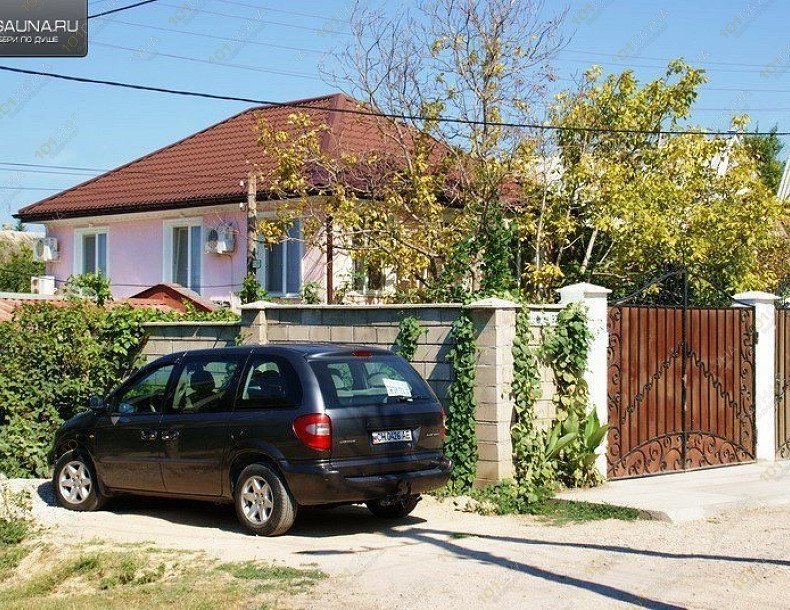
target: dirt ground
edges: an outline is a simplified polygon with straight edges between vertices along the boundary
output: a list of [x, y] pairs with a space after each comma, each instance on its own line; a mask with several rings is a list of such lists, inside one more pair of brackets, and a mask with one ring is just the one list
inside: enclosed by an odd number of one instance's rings
[[296, 566], [316, 566], [330, 575], [307, 595], [289, 600], [294, 607], [339, 609], [518, 608], [790, 608], [790, 506], [754, 509], [698, 522], [676, 524], [654, 521], [602, 521], [553, 526], [528, 517], [489, 517], [457, 511], [452, 503], [426, 498], [409, 519], [395, 524], [374, 519], [363, 506], [301, 512], [291, 533], [275, 539], [246, 536], [238, 525], [232, 507], [192, 502], [149, 499], [120, 499], [99, 513], [74, 513], [55, 507], [49, 482], [12, 481], [13, 486], [32, 488], [34, 517], [48, 529], [45, 535], [59, 542], [76, 543], [97, 537], [116, 542], [149, 542], [168, 548], [201, 550], [220, 559], [277, 561]]

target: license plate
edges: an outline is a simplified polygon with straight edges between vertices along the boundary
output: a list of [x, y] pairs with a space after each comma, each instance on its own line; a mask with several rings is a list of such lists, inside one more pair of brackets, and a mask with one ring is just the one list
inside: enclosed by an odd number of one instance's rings
[[408, 442], [412, 441], [412, 431], [408, 429], [403, 430], [398, 430], [378, 431], [372, 432], [372, 442], [374, 445], [378, 444], [402, 442]]

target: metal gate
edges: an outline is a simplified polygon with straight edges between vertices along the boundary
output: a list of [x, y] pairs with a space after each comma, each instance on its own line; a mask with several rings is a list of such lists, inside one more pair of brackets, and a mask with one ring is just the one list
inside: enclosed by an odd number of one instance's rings
[[776, 312], [776, 350], [775, 354], [776, 382], [776, 454], [778, 459], [790, 459], [790, 313], [790, 309], [780, 308]]
[[610, 477], [618, 478], [752, 461], [755, 453], [754, 364], [755, 321], [753, 307], [712, 308], [618, 305], [609, 309], [608, 409], [610, 428], [608, 434], [608, 472]]

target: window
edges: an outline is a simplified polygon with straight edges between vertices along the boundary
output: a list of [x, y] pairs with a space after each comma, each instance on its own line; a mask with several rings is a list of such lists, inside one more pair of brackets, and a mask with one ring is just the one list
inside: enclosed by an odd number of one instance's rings
[[365, 293], [379, 291], [385, 289], [385, 274], [383, 268], [380, 263], [372, 263], [367, 261], [366, 256], [353, 260], [353, 290], [360, 293]]
[[107, 254], [108, 234], [106, 230], [91, 230], [77, 230], [75, 233], [75, 261], [74, 270], [75, 274], [97, 274], [108, 275], [107, 266]]
[[173, 411], [180, 413], [217, 412], [228, 410], [229, 405], [228, 392], [234, 385], [239, 364], [237, 359], [200, 358], [187, 361], [182, 368], [174, 394]]
[[258, 281], [268, 293], [275, 295], [296, 295], [300, 293], [302, 280], [301, 273], [303, 249], [301, 220], [296, 220], [289, 230], [287, 239], [280, 243], [262, 250], [262, 264], [258, 272]]
[[391, 404], [395, 403], [428, 400], [432, 399], [432, 394], [425, 381], [401, 358], [389, 356], [362, 358], [357, 357], [327, 360], [314, 360], [310, 364], [318, 379], [325, 402], [330, 407]]
[[202, 223], [200, 219], [188, 221], [165, 222], [165, 237], [164, 244], [165, 250], [164, 263], [165, 267], [164, 272], [165, 281], [175, 282], [196, 292], [201, 292], [202, 236]]
[[113, 412], [120, 414], [162, 413], [168, 382], [175, 365], [169, 364], [156, 369], [139, 378], [123, 389], [113, 398]]
[[302, 390], [297, 374], [291, 365], [285, 359], [274, 356], [253, 356], [249, 366], [244, 376], [244, 381], [241, 392], [236, 404], [236, 409], [258, 409], [295, 407], [301, 404], [302, 396]]

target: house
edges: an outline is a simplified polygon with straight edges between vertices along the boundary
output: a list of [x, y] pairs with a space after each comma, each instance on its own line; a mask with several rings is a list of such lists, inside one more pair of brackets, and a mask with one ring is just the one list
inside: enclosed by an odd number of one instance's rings
[[[38, 250], [48, 273], [59, 287], [72, 274], [100, 272], [110, 277], [115, 298], [128, 297], [157, 284], [179, 284], [210, 300], [227, 303], [240, 288], [246, 273], [246, 208], [248, 180], [256, 166], [263, 171], [273, 168], [274, 159], [264, 157], [256, 141], [258, 119], [264, 119], [273, 130], [294, 131], [287, 118], [296, 111], [309, 114], [314, 124], [327, 124], [328, 130], [321, 134], [321, 145], [327, 153], [362, 155], [388, 146], [375, 123], [377, 117], [331, 111], [357, 109], [359, 103], [341, 93], [292, 102], [287, 106], [266, 106], [249, 109], [134, 161], [20, 210], [15, 216], [25, 222], [43, 224], [47, 233]], [[301, 223], [298, 219], [289, 231], [290, 239], [269, 248], [258, 247], [257, 278], [272, 297], [298, 298], [304, 284], [314, 283], [325, 300], [328, 291], [357, 275], [353, 262], [345, 253], [333, 252], [327, 261], [327, 248], [308, 247], [301, 239]], [[256, 193], [258, 214], [271, 217], [286, 201], [274, 199], [262, 189]], [[372, 271], [369, 280], [355, 283], [359, 293], [382, 291], [387, 279]]]

